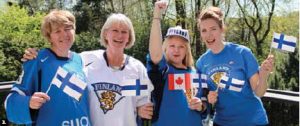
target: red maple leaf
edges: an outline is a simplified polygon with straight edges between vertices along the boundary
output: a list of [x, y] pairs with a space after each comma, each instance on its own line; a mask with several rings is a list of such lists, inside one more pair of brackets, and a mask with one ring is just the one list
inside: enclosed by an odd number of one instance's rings
[[177, 85], [181, 85], [183, 83], [183, 79], [180, 77], [178, 77], [175, 81]]

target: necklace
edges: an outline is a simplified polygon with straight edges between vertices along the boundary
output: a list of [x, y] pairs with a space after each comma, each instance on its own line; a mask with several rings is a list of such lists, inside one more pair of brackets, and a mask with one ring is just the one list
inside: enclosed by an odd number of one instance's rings
[[116, 70], [120, 70], [121, 67], [119, 66], [109, 66], [113, 69]]
[[120, 71], [121, 70], [123, 65], [121, 66], [111, 66], [112, 65], [108, 66], [113, 69], [112, 70], [115, 72], [116, 71]]

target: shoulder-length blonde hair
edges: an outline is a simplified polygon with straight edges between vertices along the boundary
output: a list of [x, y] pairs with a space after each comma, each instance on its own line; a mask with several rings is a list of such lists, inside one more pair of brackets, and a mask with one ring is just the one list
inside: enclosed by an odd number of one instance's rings
[[105, 38], [106, 37], [105, 35], [105, 31], [111, 27], [113, 25], [118, 24], [122, 24], [126, 25], [129, 29], [129, 33], [130, 33], [129, 37], [129, 41], [125, 48], [127, 49], [131, 48], [134, 44], [135, 40], [135, 34], [133, 26], [131, 21], [126, 15], [119, 13], [114, 13], [110, 15], [107, 19], [102, 28], [100, 35], [100, 44], [106, 48], [108, 43]]
[[64, 25], [68, 25], [73, 27], [75, 31], [76, 28], [75, 23], [76, 21], [74, 16], [71, 12], [64, 10], [60, 10], [54, 9], [56, 10], [53, 10], [43, 18], [41, 28], [41, 32], [44, 37], [49, 41], [50, 41], [50, 35], [53, 30], [55, 30], [55, 28], [60, 27]]
[[[192, 68], [194, 68], [194, 60], [192, 55], [190, 43], [186, 40], [182, 38], [185, 42], [186, 49], [186, 53], [185, 57], [182, 62], [185, 66]], [[163, 48], [163, 52], [166, 53], [168, 46], [170, 37], [171, 38], [175, 36], [170, 36], [168, 37], [164, 40], [162, 48]], [[166, 55], [166, 59], [169, 63], [169, 60], [167, 56]]]

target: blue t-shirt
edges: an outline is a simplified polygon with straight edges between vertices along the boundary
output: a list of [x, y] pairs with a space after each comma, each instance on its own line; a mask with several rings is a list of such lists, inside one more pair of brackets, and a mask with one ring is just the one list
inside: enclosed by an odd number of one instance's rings
[[[13, 122], [17, 124], [30, 124], [34, 122], [32, 113], [33, 111], [29, 108], [29, 104], [30, 98], [34, 93], [39, 91], [39, 82], [40, 84], [40, 92], [46, 92], [50, 85], [50, 88], [48, 94], [51, 100], [44, 103], [39, 110], [37, 115], [36, 124], [43, 126], [74, 125], [90, 125], [89, 117], [88, 100], [88, 88], [84, 88], [83, 92], [79, 100], [79, 101], [69, 95], [65, 93], [63, 89], [66, 89], [65, 83], [71, 84], [70, 79], [60, 78], [63, 83], [59, 89], [57, 85], [50, 84], [55, 76], [58, 68], [61, 67], [71, 75], [75, 75], [79, 79], [86, 82], [86, 78], [82, 70], [82, 66], [83, 68], [81, 57], [77, 54], [73, 52], [71, 58], [65, 58], [56, 56], [56, 54], [49, 49], [42, 49], [39, 53], [36, 59], [28, 61], [23, 64], [23, 73], [20, 77], [19, 81], [13, 87], [11, 91], [6, 100], [6, 111], [9, 121]], [[76, 86], [67, 85], [72, 88], [76, 88]]]
[[239, 80], [239, 82], [244, 82], [243, 85], [233, 85], [235, 84], [228, 85], [224, 88], [219, 87], [218, 92], [218, 99], [215, 105], [216, 111], [215, 115], [214, 122], [220, 125], [229, 126], [243, 126], [264, 125], [268, 123], [267, 115], [260, 98], [256, 96], [251, 87], [249, 79], [256, 73], [258, 72], [259, 68], [257, 61], [250, 49], [244, 46], [239, 45], [231, 43], [226, 43], [224, 48], [219, 54], [214, 54], [211, 50], [207, 50], [198, 60], [196, 64], [197, 70], [207, 75], [208, 81], [208, 86], [210, 90], [216, 90], [216, 84], [219, 84], [222, 76], [227, 76], [232, 83], [234, 82], [231, 80]]
[[[158, 64], [159, 68], [159, 72], [161, 72], [162, 73], [165, 69], [166, 71], [164, 75], [165, 83], [163, 91], [163, 95], [160, 107], [159, 116], [158, 120], [151, 125], [156, 126], [202, 126], [201, 112], [193, 110], [191, 110], [188, 106], [188, 104], [187, 99], [183, 90], [169, 90], [168, 87], [168, 74], [192, 73], [196, 71], [190, 68], [186, 69], [180, 69], [175, 67], [170, 64], [168, 64], [164, 56], [161, 61]], [[149, 72], [153, 67], [153, 64], [151, 60], [149, 54], [147, 57], [147, 68]], [[200, 98], [201, 94], [200, 90], [196, 95], [196, 97]]]

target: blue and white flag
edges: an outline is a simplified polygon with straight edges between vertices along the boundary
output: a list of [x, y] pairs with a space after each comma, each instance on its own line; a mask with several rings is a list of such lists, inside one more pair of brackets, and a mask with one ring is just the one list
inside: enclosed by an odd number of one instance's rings
[[241, 92], [242, 89], [244, 84], [246, 83], [244, 82], [246, 81], [233, 78], [230, 78], [226, 76], [222, 76], [220, 82], [219, 87], [222, 88], [227, 89], [238, 92]]
[[190, 88], [199, 88], [200, 83], [199, 74], [195, 73], [191, 73], [191, 80], [192, 78], [191, 82], [192, 84], [191, 85], [192, 87]]
[[122, 84], [123, 84], [121, 93], [123, 97], [124, 96], [139, 96], [150, 95], [150, 91], [148, 89], [148, 85], [151, 84], [150, 80], [146, 79], [145, 80], [135, 79], [125, 79], [127, 80], [123, 80]]
[[207, 81], [207, 75], [205, 74], [201, 74], [201, 82], [202, 88], [208, 88]]
[[56, 74], [53, 79], [51, 83], [52, 84], [56, 85], [58, 88], [62, 89], [64, 93], [68, 94], [69, 96], [74, 98], [78, 101], [79, 101], [87, 85], [87, 83], [86, 83], [80, 79], [74, 74], [72, 74], [63, 69], [64, 68], [59, 67], [57, 70]]
[[191, 80], [192, 86], [191, 84], [192, 88], [199, 88], [201, 84], [201, 88], [208, 88], [207, 85], [207, 81], [206, 83], [207, 79], [207, 75], [203, 74], [199, 74], [193, 73], [191, 75], [192, 82]]
[[290, 52], [294, 52], [296, 45], [297, 38], [293, 36], [288, 36], [283, 34], [279, 34], [274, 32], [273, 36], [273, 40], [271, 46], [273, 48], [281, 50]]

